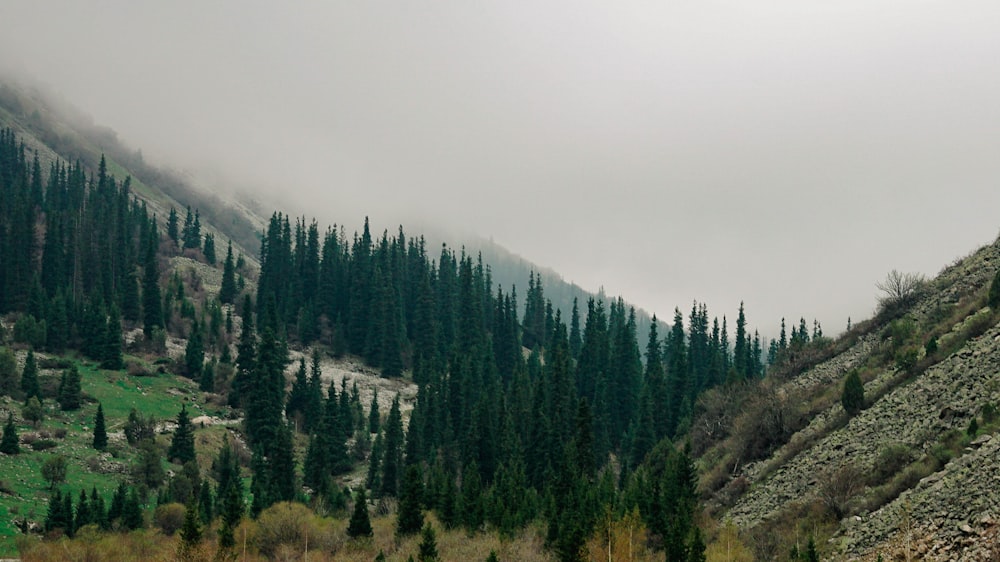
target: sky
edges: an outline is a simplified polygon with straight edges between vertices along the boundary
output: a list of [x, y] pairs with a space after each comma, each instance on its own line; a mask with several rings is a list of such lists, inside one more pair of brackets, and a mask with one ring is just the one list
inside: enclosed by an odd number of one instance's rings
[[872, 313], [878, 293], [875, 285], [890, 269], [934, 275], [944, 266], [997, 237], [1000, 222], [1000, 3], [866, 0], [736, 2], [669, 0], [349, 2], [180, 1], [176, 2], [4, 0], [0, 5], [0, 71], [45, 85], [144, 152], [146, 159], [192, 173], [210, 188], [236, 187], [318, 220], [358, 228], [367, 214], [375, 225], [425, 224], [486, 237], [592, 291], [600, 288], [669, 319], [675, 306], [686, 312], [694, 299], [731, 318], [744, 300], [750, 325], [773, 336], [781, 318], [818, 318], [829, 335]]

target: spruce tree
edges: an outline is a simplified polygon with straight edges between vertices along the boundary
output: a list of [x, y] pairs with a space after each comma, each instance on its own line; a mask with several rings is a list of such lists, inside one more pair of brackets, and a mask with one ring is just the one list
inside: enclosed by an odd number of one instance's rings
[[210, 233], [206, 233], [204, 237], [203, 248], [203, 253], [208, 264], [215, 265], [217, 260], [214, 239], [214, 235]]
[[[192, 497], [186, 506], [185, 519], [180, 532], [181, 542], [180, 549], [182, 553], [188, 553], [201, 541], [202, 533], [198, 504], [192, 495]], [[187, 559], [183, 555], [181, 559]]]
[[0, 452], [9, 455], [15, 455], [20, 453], [20, 449], [17, 432], [13, 420], [13, 416], [12, 413], [8, 415], [8, 419], [3, 429], [2, 439], [0, 439]]
[[168, 215], [167, 228], [167, 234], [170, 239], [176, 243], [179, 243], [180, 238], [179, 223], [179, 218], [175, 208], [172, 206]]
[[397, 497], [400, 479], [403, 466], [403, 447], [404, 433], [401, 418], [398, 395], [394, 400], [386, 424], [384, 445], [385, 449], [382, 467], [381, 487], [379, 491], [379, 497]]
[[196, 320], [192, 324], [192, 329], [185, 348], [185, 355], [184, 359], [186, 370], [186, 375], [193, 380], [200, 381], [201, 376], [204, 365], [204, 343], [201, 323]]
[[105, 418], [102, 404], [99, 403], [95, 418], [94, 425], [92, 445], [96, 450], [102, 451], [106, 448], [108, 441], [106, 430]]
[[59, 387], [57, 401], [59, 402], [61, 410], [66, 411], [79, 409], [81, 404], [81, 376], [75, 364], [62, 373], [61, 383]]
[[163, 313], [159, 283], [158, 256], [157, 258], [158, 237], [154, 223], [151, 227], [146, 243], [145, 258], [143, 265], [143, 285], [142, 289], [143, 317], [143, 331], [147, 341], [152, 339], [154, 331], [163, 327]]
[[220, 302], [228, 304], [233, 304], [237, 293], [235, 274], [235, 270], [231, 240], [228, 245], [226, 258], [224, 263], [222, 280], [218, 298]]
[[41, 398], [37, 376], [38, 372], [37, 364], [33, 350], [29, 349], [21, 377], [20, 385], [25, 397], [26, 404], [33, 396], [41, 401]]
[[865, 401], [863, 384], [860, 378], [858, 371], [854, 368], [848, 375], [844, 383], [841, 401], [845, 411], [851, 416], [857, 415], [864, 406]]
[[44, 417], [44, 410], [38, 398], [34, 396], [29, 398], [22, 411], [22, 417], [28, 422], [32, 423], [33, 427], [37, 427]]
[[421, 532], [421, 542], [419, 543], [418, 562], [436, 562], [440, 559], [437, 549], [436, 533], [429, 522], [423, 528]]
[[186, 404], [184, 404], [177, 417], [177, 426], [174, 432], [169, 450], [167, 455], [169, 460], [178, 462], [180, 464], [195, 460], [195, 452], [193, 428], [190, 422], [189, 416], [186, 410]]
[[373, 395], [369, 410], [368, 421], [368, 429], [370, 433], [379, 433], [381, 429], [380, 424], [380, 415], [378, 407], [378, 392], [377, 387], [373, 390]]
[[401, 489], [397, 519], [396, 534], [402, 536], [414, 534], [419, 532], [424, 522], [422, 510], [423, 483], [419, 467], [416, 463], [407, 465]]
[[371, 537], [373, 534], [368, 511], [365, 489], [362, 487], [358, 491], [355, 497], [355, 503], [354, 507], [347, 531], [348, 536], [353, 538], [366, 537]]

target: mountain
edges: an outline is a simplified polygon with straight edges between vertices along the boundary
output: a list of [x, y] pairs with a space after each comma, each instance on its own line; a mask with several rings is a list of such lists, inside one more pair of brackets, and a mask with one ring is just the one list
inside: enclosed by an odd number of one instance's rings
[[[1000, 446], [997, 406], [1000, 402], [1000, 313], [990, 300], [1000, 289], [1000, 239], [951, 264], [930, 282], [913, 276], [906, 297], [886, 292], [879, 316], [854, 326], [845, 336], [789, 361], [783, 370], [774, 368], [767, 380], [739, 395], [713, 390], [701, 399], [702, 411], [694, 423], [706, 428], [725, 419], [726, 435], [694, 431], [695, 449], [700, 456], [701, 489], [714, 516], [737, 526], [744, 545], [759, 559], [782, 559], [794, 546], [800, 548], [814, 535], [823, 559], [903, 560], [995, 560], [1000, 503], [995, 484]], [[853, 372], [864, 382], [864, 408], [853, 414], [845, 411], [841, 398], [846, 379]]]

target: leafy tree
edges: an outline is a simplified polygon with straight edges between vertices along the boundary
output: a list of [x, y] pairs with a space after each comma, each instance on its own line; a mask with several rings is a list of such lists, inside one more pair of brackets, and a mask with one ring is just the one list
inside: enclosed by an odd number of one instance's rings
[[841, 400], [844, 409], [849, 415], [853, 416], [857, 414], [864, 406], [865, 399], [864, 394], [864, 388], [858, 372], [856, 369], [850, 372], [845, 380]]
[[20, 450], [16, 428], [13, 421], [12, 413], [8, 415], [8, 419], [3, 429], [2, 439], [0, 439], [0, 452], [9, 455], [15, 455], [20, 453]]
[[373, 534], [368, 511], [365, 489], [363, 487], [358, 490], [355, 499], [355, 504], [347, 531], [348, 536], [353, 538], [364, 537], [371, 537]]
[[65, 411], [79, 409], [81, 405], [81, 376], [75, 364], [63, 372], [57, 398], [61, 409]]
[[186, 404], [184, 404], [177, 417], [177, 426], [174, 432], [169, 450], [167, 454], [169, 460], [183, 464], [196, 459], [195, 453], [193, 427], [192, 427], [189, 416], [186, 410]]
[[27, 402], [22, 410], [22, 417], [29, 422], [35, 427], [37, 427], [44, 417], [44, 410], [38, 398], [33, 395]]
[[65, 481], [67, 473], [67, 461], [65, 457], [61, 455], [51, 455], [43, 463], [41, 467], [41, 472], [43, 477], [49, 484], [50, 490], [57, 484]]
[[107, 447], [108, 439], [106, 429], [105, 418], [102, 404], [99, 403], [95, 418], [94, 425], [92, 445], [96, 450], [102, 451]]
[[41, 398], [37, 376], [38, 372], [37, 364], [33, 350], [29, 350], [21, 377], [21, 389], [25, 396], [26, 403], [30, 398], [35, 397], [40, 400]]

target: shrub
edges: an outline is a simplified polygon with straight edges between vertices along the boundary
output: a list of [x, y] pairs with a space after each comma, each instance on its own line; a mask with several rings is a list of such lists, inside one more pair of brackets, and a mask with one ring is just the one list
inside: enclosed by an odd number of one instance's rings
[[185, 506], [179, 503], [170, 503], [158, 506], [155, 511], [153, 516], [154, 524], [161, 529], [164, 534], [171, 536], [183, 525], [186, 512]]
[[907, 445], [900, 443], [895, 443], [883, 448], [876, 459], [872, 468], [872, 485], [881, 483], [891, 478], [908, 465], [913, 460], [913, 452]]
[[990, 287], [987, 301], [990, 308], [995, 310], [1000, 308], [1000, 270], [998, 270], [993, 279]]
[[262, 555], [270, 557], [283, 545], [291, 545], [302, 546], [308, 541], [309, 548], [323, 549], [323, 545], [331, 542], [327, 526], [320, 525], [312, 511], [303, 504], [291, 502], [280, 502], [262, 511], [257, 521], [257, 530], [256, 537], [259, 550]]
[[997, 408], [991, 403], [987, 403], [982, 406], [981, 412], [984, 424], [991, 424], [996, 421], [998, 416]]
[[825, 505], [838, 520], [848, 514], [849, 505], [852, 499], [863, 490], [863, 473], [855, 464], [848, 463], [835, 470], [824, 473], [819, 479], [818, 488], [820, 497]]
[[54, 448], [59, 444], [55, 441], [50, 439], [40, 439], [32, 442], [30, 446], [36, 451], [42, 451]]
[[884, 280], [876, 283], [876, 287], [883, 293], [878, 300], [879, 314], [895, 315], [899, 313], [918, 298], [926, 285], [926, 279], [919, 273], [902, 273], [895, 269], [888, 273]]

